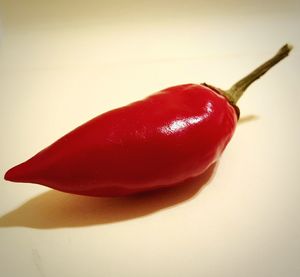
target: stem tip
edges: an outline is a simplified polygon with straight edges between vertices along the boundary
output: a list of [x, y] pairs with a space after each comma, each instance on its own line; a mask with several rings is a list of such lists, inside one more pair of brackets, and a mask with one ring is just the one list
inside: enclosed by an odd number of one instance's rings
[[232, 86], [229, 90], [225, 91], [224, 91], [223, 95], [233, 104], [236, 104], [237, 102], [249, 85], [258, 79], [276, 64], [289, 55], [290, 51], [294, 48], [293, 47], [292, 45], [287, 43], [281, 47], [275, 55], [253, 71], [245, 77], [243, 78]]

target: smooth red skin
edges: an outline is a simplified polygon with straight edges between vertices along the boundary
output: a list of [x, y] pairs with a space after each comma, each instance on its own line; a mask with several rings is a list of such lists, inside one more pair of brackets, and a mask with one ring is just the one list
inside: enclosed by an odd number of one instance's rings
[[234, 132], [237, 121], [237, 114], [233, 106], [222, 96], [210, 88], [197, 84], [187, 84], [167, 88], [145, 99], [105, 113], [87, 122], [61, 138], [47, 148], [43, 150], [27, 161], [9, 170], [5, 175], [5, 179], [18, 182], [28, 182], [41, 184], [62, 191], [78, 194], [96, 196], [117, 196], [131, 194], [163, 187], [171, 186], [184, 180], [201, 174], [219, 158]]

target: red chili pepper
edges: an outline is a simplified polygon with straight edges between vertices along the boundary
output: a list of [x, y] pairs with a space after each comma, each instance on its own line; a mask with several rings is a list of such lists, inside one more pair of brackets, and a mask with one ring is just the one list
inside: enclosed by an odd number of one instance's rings
[[275, 56], [226, 91], [221, 90], [207, 84], [188, 84], [171, 87], [163, 90], [143, 100], [105, 113], [91, 120], [67, 134], [27, 161], [9, 170], [4, 177], [9, 181], [38, 183], [62, 191], [77, 194], [97, 196], [114, 196], [127, 195], [173, 185], [184, 180], [201, 174], [218, 159], [233, 135], [239, 116], [239, 111], [235, 104], [247, 87], [288, 54], [291, 49], [290, 45], [284, 45]]

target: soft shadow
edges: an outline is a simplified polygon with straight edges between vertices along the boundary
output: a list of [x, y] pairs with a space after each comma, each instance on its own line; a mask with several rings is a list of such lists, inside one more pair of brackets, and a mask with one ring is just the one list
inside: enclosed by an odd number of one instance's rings
[[238, 120], [238, 124], [241, 124], [246, 123], [250, 121], [257, 120], [259, 117], [256, 115], [245, 115], [247, 116], [243, 116]]
[[181, 183], [171, 188], [158, 190], [127, 197], [109, 198], [101, 198], [73, 195], [53, 190], [46, 192], [31, 199], [16, 209], [0, 217], [0, 227], [13, 227], [20, 226], [41, 229], [45, 229], [71, 227], [77, 227], [94, 225], [112, 223], [131, 219], [144, 216], [155, 212], [181, 203], [190, 199], [195, 196], [204, 185], [208, 183], [212, 176], [216, 165], [214, 163], [205, 173], [199, 176]]

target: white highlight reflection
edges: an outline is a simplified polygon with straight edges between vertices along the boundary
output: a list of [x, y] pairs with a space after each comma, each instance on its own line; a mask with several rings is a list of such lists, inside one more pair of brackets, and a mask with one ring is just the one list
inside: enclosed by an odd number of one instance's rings
[[190, 117], [188, 118], [175, 120], [173, 121], [168, 125], [161, 128], [161, 132], [165, 134], [169, 134], [171, 133], [178, 132], [184, 129], [188, 126], [198, 123], [209, 117], [209, 115], [213, 110], [213, 108], [211, 102], [208, 102], [205, 108], [206, 112], [203, 115], [199, 116]]

